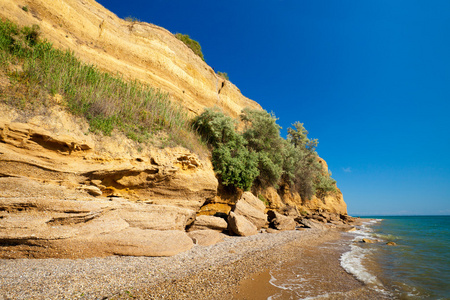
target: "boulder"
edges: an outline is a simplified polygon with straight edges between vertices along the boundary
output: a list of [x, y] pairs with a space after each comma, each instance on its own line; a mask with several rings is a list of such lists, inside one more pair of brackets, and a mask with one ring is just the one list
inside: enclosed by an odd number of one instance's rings
[[327, 220], [322, 216], [318, 214], [315, 213], [311, 215], [311, 219], [313, 219], [323, 223], [327, 223]]
[[327, 229], [327, 227], [322, 223], [318, 221], [311, 219], [302, 219], [300, 222], [300, 224], [304, 225], [307, 228], [309, 228], [323, 230]]
[[387, 242], [386, 245], [392, 246], [396, 246], [397, 244], [395, 242], [389, 241], [391, 242]]
[[219, 242], [223, 241], [223, 237], [224, 235], [217, 231], [213, 230], [207, 230], [209, 229], [205, 230], [200, 230], [192, 231], [187, 233], [194, 243], [203, 246], [208, 246], [213, 245]]
[[101, 189], [96, 186], [83, 186], [79, 188], [82, 190], [83, 190], [89, 194], [93, 196], [101, 196], [102, 194], [102, 193]]
[[258, 233], [258, 230], [256, 226], [251, 222], [244, 217], [244, 216], [233, 213], [235, 212], [230, 212], [230, 213], [228, 217], [228, 221], [229, 229], [236, 234], [240, 236], [247, 236], [254, 235]]
[[243, 216], [255, 225], [259, 229], [267, 225], [267, 215], [263, 212], [265, 211], [265, 207], [264, 203], [253, 195], [253, 194], [249, 192], [245, 192], [233, 208], [233, 213]]
[[279, 233], [280, 231], [276, 229], [272, 228], [267, 228], [266, 231], [268, 233]]
[[361, 241], [361, 242], [366, 243], [374, 243], [377, 241], [366, 238], [363, 238]]
[[295, 218], [296, 217], [300, 216], [300, 214], [297, 208], [298, 207], [287, 205], [283, 207], [280, 210], [281, 213], [286, 216]]
[[197, 216], [193, 224], [189, 229], [189, 231], [202, 230], [208, 229], [217, 231], [221, 232], [227, 229], [228, 225], [226, 221], [222, 218], [213, 216], [201, 215]]
[[293, 218], [286, 216], [283, 215], [273, 210], [269, 210], [268, 213], [268, 218], [272, 227], [278, 230], [295, 230], [296, 226], [296, 223]]

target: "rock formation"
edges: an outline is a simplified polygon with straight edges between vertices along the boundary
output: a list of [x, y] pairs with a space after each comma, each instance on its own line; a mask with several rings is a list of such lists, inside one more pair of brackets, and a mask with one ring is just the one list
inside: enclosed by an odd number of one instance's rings
[[269, 210], [268, 213], [268, 218], [272, 227], [278, 230], [295, 230], [296, 227], [296, 223], [292, 217], [285, 216], [273, 210]]
[[265, 206], [262, 201], [257, 198], [250, 192], [245, 192], [237, 202], [233, 208], [233, 212], [238, 215], [240, 215], [244, 217], [256, 226], [257, 229], [261, 229], [261, 228], [266, 226], [267, 222], [267, 216], [265, 213]]
[[47, 116], [38, 116], [24, 123], [11, 121], [20, 118], [19, 113], [0, 105], [0, 207], [0, 257], [81, 257], [110, 255], [114, 254], [159, 256], [172, 255], [192, 247], [192, 240], [185, 234], [185, 228], [194, 222], [196, 213], [206, 200], [215, 197], [218, 184], [209, 161], [204, 160], [184, 149], [148, 149], [138, 152], [130, 140], [125, 137], [101, 137], [84, 134], [87, 124], [58, 109], [51, 110]]
[[247, 107], [259, 109], [261, 105], [243, 96], [238, 88], [230, 82], [217, 75], [212, 68], [196, 55], [186, 45], [165, 29], [149, 23], [123, 20], [93, 0], [64, 0], [60, 1], [46, 0], [26, 1], [28, 11], [24, 11], [21, 4], [14, 0], [1, 0], [0, 5], [0, 17], [7, 18], [22, 26], [39, 25], [43, 37], [52, 42], [58, 48], [71, 50], [82, 60], [114, 74], [120, 73], [126, 78], [140, 80], [169, 93], [171, 98], [182, 105], [194, 114], [200, 114], [206, 107], [219, 106], [224, 112], [236, 118], [243, 108]]
[[240, 236], [248, 236], [253, 235], [258, 233], [257, 228], [254, 224], [245, 218], [244, 216], [233, 213], [235, 212], [230, 212], [229, 216], [228, 217], [228, 222], [230, 230], [236, 234]]

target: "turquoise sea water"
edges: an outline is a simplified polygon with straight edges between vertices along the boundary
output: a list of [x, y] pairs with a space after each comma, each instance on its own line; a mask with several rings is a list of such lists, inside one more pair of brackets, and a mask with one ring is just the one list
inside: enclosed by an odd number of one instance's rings
[[[380, 288], [387, 290], [394, 298], [407, 299], [450, 299], [450, 216], [396, 216], [384, 217], [372, 216], [378, 221], [370, 223], [365, 227], [361, 228], [361, 231], [378, 240], [376, 244], [356, 244], [360, 248], [367, 253], [361, 261], [363, 266], [370, 275], [376, 276]], [[396, 242], [397, 246], [385, 246], [388, 241]]]
[[[401, 299], [409, 300], [424, 299], [450, 299], [450, 216], [400, 216], [390, 217], [373, 216], [362, 219], [363, 223], [353, 231], [344, 233], [342, 240], [326, 243], [319, 247], [317, 252], [313, 259], [319, 260], [319, 265], [315, 266], [313, 262], [301, 263], [289, 268], [283, 268], [271, 271], [271, 277], [270, 284], [281, 289], [276, 293], [267, 299], [273, 300], [296, 299]], [[327, 265], [327, 259], [332, 261], [339, 258], [340, 267], [360, 281], [362, 285], [347, 285], [336, 268], [325, 272], [318, 272], [323, 265]], [[365, 243], [361, 241], [365, 238], [370, 239], [374, 243]], [[331, 272], [335, 272], [331, 278], [326, 275]], [[395, 242], [394, 246], [387, 245], [388, 242]], [[322, 256], [326, 258], [320, 262]], [[339, 283], [333, 286], [332, 282]]]

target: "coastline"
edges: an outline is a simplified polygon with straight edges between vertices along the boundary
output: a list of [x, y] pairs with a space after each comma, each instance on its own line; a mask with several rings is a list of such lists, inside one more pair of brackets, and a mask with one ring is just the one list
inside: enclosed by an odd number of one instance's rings
[[[300, 265], [310, 273], [302, 275], [312, 278], [320, 274], [324, 280], [312, 284], [311, 288], [319, 295], [323, 289], [331, 292], [344, 293], [358, 292], [364, 300], [364, 285], [340, 266], [339, 259], [345, 249], [341, 247], [339, 251], [328, 245], [347, 243], [351, 242], [337, 229], [320, 230], [308, 229], [273, 233], [264, 233], [247, 237], [226, 237], [223, 242], [210, 246], [195, 246], [189, 251], [170, 257], [130, 257], [116, 256], [110, 257], [72, 260], [68, 259], [36, 259], [0, 260], [0, 299], [16, 298], [37, 299], [54, 299], [58, 298], [79, 299], [119, 299], [133, 297], [137, 299], [232, 299], [245, 299], [245, 292], [254, 295], [259, 292], [257, 299], [266, 299], [281, 289], [269, 285], [266, 281], [274, 270], [288, 270]], [[367, 291], [367, 298], [374, 295]]]

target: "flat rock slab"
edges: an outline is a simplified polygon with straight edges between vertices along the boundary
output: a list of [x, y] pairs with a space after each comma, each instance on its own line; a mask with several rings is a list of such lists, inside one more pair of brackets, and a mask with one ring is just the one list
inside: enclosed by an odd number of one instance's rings
[[188, 231], [203, 230], [207, 229], [219, 231], [221, 232], [227, 229], [228, 225], [225, 219], [218, 217], [203, 215], [199, 215], [201, 216], [197, 216], [193, 224]]

